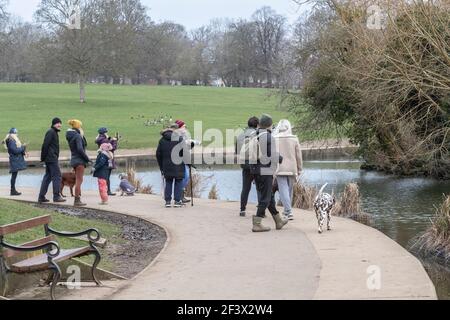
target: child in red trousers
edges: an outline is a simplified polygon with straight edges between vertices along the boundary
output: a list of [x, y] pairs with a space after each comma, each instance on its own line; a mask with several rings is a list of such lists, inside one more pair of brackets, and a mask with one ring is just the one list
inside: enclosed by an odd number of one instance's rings
[[103, 143], [98, 151], [98, 155], [93, 169], [94, 171], [93, 176], [98, 178], [98, 183], [101, 200], [101, 205], [108, 205], [108, 182], [107, 184], [110, 169], [113, 165], [113, 155], [112, 151], [113, 147], [110, 143]]

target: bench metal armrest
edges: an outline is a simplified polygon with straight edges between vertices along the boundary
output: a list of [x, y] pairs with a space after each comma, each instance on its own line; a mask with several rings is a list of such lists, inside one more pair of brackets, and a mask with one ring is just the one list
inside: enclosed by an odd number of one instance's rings
[[74, 238], [82, 236], [87, 235], [89, 242], [94, 243], [98, 242], [101, 238], [100, 232], [96, 229], [90, 229], [80, 232], [76, 233], [64, 232], [60, 232], [55, 230], [48, 226], [47, 229], [49, 233], [57, 236], [69, 238]]
[[[53, 241], [37, 246], [23, 247], [25, 246], [17, 246], [9, 244], [3, 241], [2, 240], [1, 245], [5, 248], [20, 252], [32, 252], [47, 249], [47, 253], [48, 257], [52, 259], [57, 257], [60, 253], [60, 248], [58, 243]], [[56, 253], [51, 251], [56, 250]]]

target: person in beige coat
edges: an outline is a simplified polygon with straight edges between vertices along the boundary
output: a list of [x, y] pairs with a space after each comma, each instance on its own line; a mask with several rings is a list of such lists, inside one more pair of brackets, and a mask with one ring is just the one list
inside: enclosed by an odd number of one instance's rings
[[274, 136], [278, 146], [280, 155], [283, 157], [283, 162], [280, 164], [276, 173], [276, 177], [281, 201], [284, 207], [284, 214], [289, 220], [293, 220], [292, 205], [293, 189], [298, 176], [301, 174], [303, 165], [301, 147], [297, 136], [293, 135], [291, 123], [286, 119], [280, 121], [274, 133]]

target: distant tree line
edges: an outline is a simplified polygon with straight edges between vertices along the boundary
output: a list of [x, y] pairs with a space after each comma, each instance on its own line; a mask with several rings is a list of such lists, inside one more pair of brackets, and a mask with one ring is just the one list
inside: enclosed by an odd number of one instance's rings
[[[257, 10], [249, 20], [241, 19], [236, 21], [220, 20], [213, 21], [208, 25], [188, 32], [182, 25], [171, 22], [154, 23], [140, 0], [41, 0], [35, 15], [35, 23], [25, 23], [7, 15], [4, 9], [6, 0], [0, 0], [0, 49], [0, 81], [19, 82], [80, 82], [81, 100], [84, 100], [84, 83], [92, 81], [116, 84], [159, 84], [216, 85], [242, 87], [278, 87], [287, 83], [295, 85], [294, 66], [291, 62], [290, 55], [291, 46], [286, 19], [267, 6]], [[81, 22], [80, 29], [71, 27], [68, 23], [72, 10], [71, 4], [76, 4], [80, 9]]]

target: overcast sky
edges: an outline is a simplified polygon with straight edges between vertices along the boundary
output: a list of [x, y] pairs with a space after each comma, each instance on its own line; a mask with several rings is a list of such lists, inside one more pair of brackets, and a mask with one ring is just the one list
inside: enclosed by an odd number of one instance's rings
[[[279, 13], [287, 17], [290, 23], [293, 23], [302, 12], [292, 0], [141, 0], [144, 5], [149, 9], [149, 13], [152, 19], [157, 22], [168, 20], [179, 23], [190, 29], [196, 28], [206, 24], [214, 18], [249, 18], [253, 12], [265, 5], [270, 6]], [[9, 12], [21, 17], [24, 21], [32, 21], [34, 12], [41, 0], [9, 0]]]

